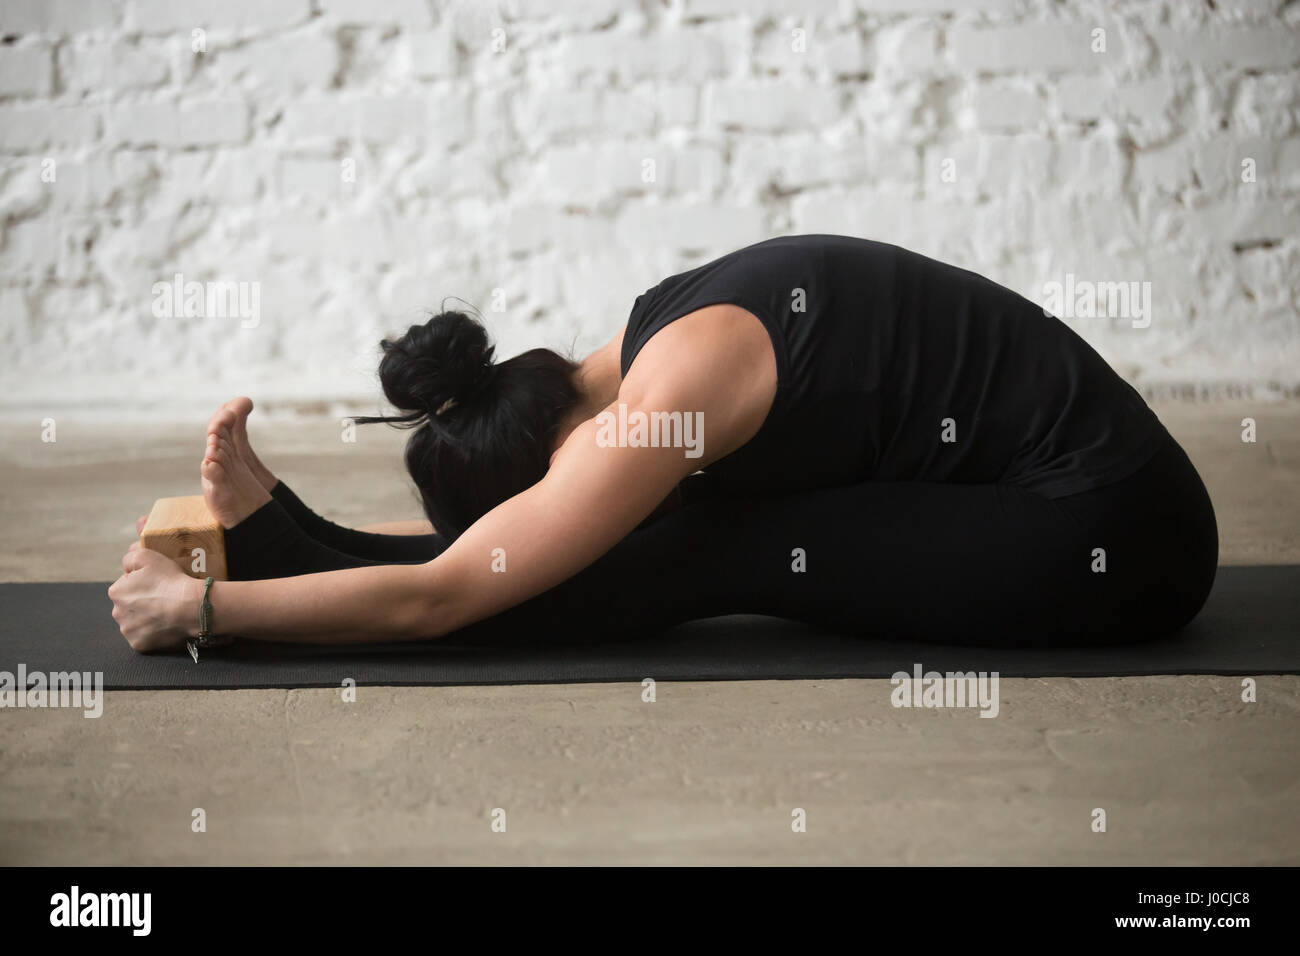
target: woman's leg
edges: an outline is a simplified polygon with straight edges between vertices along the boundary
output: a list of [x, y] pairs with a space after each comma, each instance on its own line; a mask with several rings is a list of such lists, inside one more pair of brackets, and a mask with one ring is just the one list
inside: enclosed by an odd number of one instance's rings
[[[221, 483], [229, 485], [241, 483], [264, 490], [281, 508], [310, 537], [324, 547], [315, 549], [282, 525], [280, 509], [273, 509], [234, 535], [235, 540], [244, 542], [238, 549], [245, 572], [263, 577], [284, 576], [359, 565], [346, 563], [348, 557], [358, 558], [360, 563], [415, 563], [428, 561], [443, 551], [448, 543], [438, 535], [388, 535], [363, 532], [338, 525], [316, 514], [265, 466], [253, 450], [247, 434], [247, 419], [253, 408], [251, 400], [242, 396], [221, 405], [207, 424], [210, 443], [213, 435], [229, 457]], [[279, 541], [274, 558], [255, 559], [256, 543], [264, 539]]]
[[[856, 634], [957, 643], [1051, 645], [1154, 637], [1177, 629], [1199, 610], [1213, 580], [1218, 548], [1213, 513], [1198, 476], [1171, 438], [1168, 446], [1133, 476], [1103, 489], [1054, 501], [1011, 485], [868, 483], [778, 497], [729, 497], [709, 492], [707, 482], [694, 482], [683, 508], [639, 529], [579, 575], [519, 606], [442, 639], [450, 643], [555, 643], [614, 640], [648, 634], [686, 620], [731, 613], [757, 613], [796, 619]], [[273, 500], [226, 534], [232, 576], [275, 577], [383, 562], [346, 555], [314, 540]]]
[[[225, 532], [228, 569], [233, 580], [250, 580], [283, 577], [378, 564], [425, 563], [445, 551], [450, 542], [441, 535], [389, 535], [358, 531], [331, 522], [312, 511], [287, 485], [277, 480], [271, 488], [271, 500]], [[687, 489], [696, 482], [689, 478], [682, 486]]]
[[430, 546], [427, 552], [395, 554], [386, 560], [362, 557], [345, 553], [313, 538], [290, 515], [278, 499], [273, 498], [225, 532], [227, 570], [231, 580], [253, 580], [296, 576], [304, 574], [381, 564], [424, 563], [442, 551]]
[[1057, 501], [1008, 485], [870, 483], [773, 498], [730, 498], [708, 493], [708, 485], [697, 482], [683, 509], [637, 531], [580, 574], [529, 602], [445, 639], [451, 641], [601, 641], [653, 632], [686, 620], [729, 613], [767, 614], [823, 625], [846, 633], [953, 643], [1055, 646], [1063, 644], [1141, 640], [1175, 632], [1194, 616], [1207, 597], [1217, 562], [1217, 534], [1212, 507], [1196, 472], [1171, 437], [1162, 451], [1134, 475], [1105, 488]]
[[1120, 616], [1135, 637], [1180, 629], [1200, 611], [1213, 585], [1218, 565], [1218, 530], [1212, 502], [1186, 452], [1167, 434], [1155, 456], [1137, 473], [1110, 487], [1058, 499], [1056, 503], [1069, 513], [1082, 530], [1091, 550], [1104, 551], [1105, 571], [1091, 573], [1083, 583], [1083, 599], [1096, 615]]
[[1010, 486], [868, 483], [781, 497], [698, 499], [681, 511], [631, 535], [598, 562], [546, 594], [449, 638], [492, 641], [515, 634], [530, 640], [611, 640], [652, 632], [689, 619], [736, 613], [764, 614], [803, 621], [854, 634], [948, 642], [1016, 644], [1083, 640], [1087, 634], [1079, 596], [1089, 572], [1087, 543], [1071, 516], [1050, 500]]
[[447, 548], [448, 541], [438, 534], [420, 535], [394, 535], [366, 532], [341, 526], [315, 513], [282, 481], [277, 481], [270, 493], [294, 522], [309, 536], [332, 550], [377, 563], [427, 562]]

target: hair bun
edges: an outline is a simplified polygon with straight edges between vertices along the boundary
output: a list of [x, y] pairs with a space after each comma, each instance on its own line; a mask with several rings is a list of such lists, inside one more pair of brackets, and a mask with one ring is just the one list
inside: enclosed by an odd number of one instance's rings
[[434, 418], [456, 407], [469, 404], [492, 378], [494, 348], [490, 343], [485, 329], [479, 321], [462, 312], [446, 311], [434, 316], [422, 325], [412, 325], [401, 338], [380, 342], [384, 355], [378, 368], [385, 396], [392, 405], [403, 412]]

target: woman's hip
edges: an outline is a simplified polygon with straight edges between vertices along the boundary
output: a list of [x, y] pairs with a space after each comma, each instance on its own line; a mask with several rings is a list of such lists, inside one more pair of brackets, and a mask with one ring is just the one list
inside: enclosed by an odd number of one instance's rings
[[1124, 615], [1121, 629], [1163, 632], [1178, 630], [1200, 611], [1212, 587], [1218, 563], [1218, 530], [1212, 502], [1196, 469], [1177, 441], [1165, 433], [1158, 451], [1139, 471], [1109, 486], [1054, 500], [1076, 523], [1087, 544], [1092, 559], [1085, 598], [1094, 614]]

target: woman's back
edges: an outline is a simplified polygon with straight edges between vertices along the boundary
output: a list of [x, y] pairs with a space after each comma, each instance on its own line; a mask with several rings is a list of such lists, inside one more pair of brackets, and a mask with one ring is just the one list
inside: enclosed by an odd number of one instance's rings
[[1102, 486], [1131, 474], [1153, 454], [1164, 428], [1138, 395], [1074, 332], [1025, 298], [978, 275], [887, 244], [840, 236], [813, 235], [778, 238], [753, 245], [663, 281], [636, 299], [624, 336], [621, 366], [624, 373], [652, 335], [676, 319], [709, 305], [730, 302], [751, 312], [766, 326], [777, 356], [778, 392], [764, 427], [745, 447], [708, 467], [707, 472], [725, 483], [758, 490], [810, 488], [869, 480], [1015, 484], [1054, 498]]

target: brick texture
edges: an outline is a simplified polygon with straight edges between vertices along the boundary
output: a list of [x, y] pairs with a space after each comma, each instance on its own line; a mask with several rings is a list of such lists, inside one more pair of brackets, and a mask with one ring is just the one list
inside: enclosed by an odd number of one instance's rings
[[[1292, 392], [1300, 381], [1300, 11], [1281, 0], [1063, 5], [1043, 0], [681, 0], [635, 4], [604, 0], [513, 0], [4, 0], [0, 15], [0, 410], [207, 406], [238, 391], [285, 402], [332, 401], [374, 409], [377, 340], [455, 295], [480, 307], [505, 354], [538, 344], [583, 352], [616, 332], [636, 295], [662, 277], [748, 242], [791, 232], [835, 231], [895, 242], [983, 273], [1040, 302], [1051, 281], [1151, 282], [1151, 326], [1110, 319], [1070, 320], [1124, 375], [1141, 385], [1230, 382]], [[228, 316], [157, 318], [152, 287], [180, 273], [186, 281], [259, 283], [262, 319], [251, 328]]]

